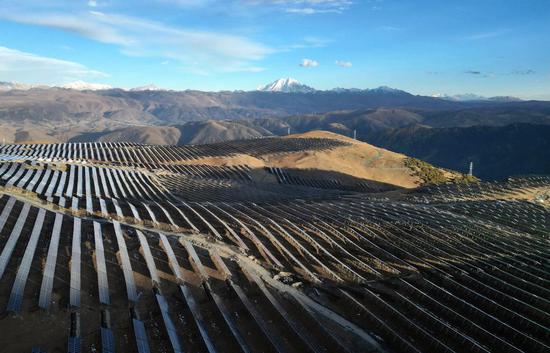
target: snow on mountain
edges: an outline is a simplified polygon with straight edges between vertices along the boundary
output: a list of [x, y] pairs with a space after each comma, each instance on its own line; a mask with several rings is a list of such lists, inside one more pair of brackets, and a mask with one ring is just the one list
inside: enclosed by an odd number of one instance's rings
[[386, 86], [380, 86], [380, 87], [369, 89], [366, 91], [373, 93], [408, 93], [404, 91]]
[[270, 92], [297, 93], [309, 93], [317, 91], [309, 86], [302, 84], [298, 81], [292, 78], [281, 78], [267, 85], [258, 87], [257, 91]]
[[437, 93], [432, 95], [432, 97], [440, 98], [446, 100], [454, 101], [459, 102], [469, 102], [482, 101], [505, 102], [514, 102], [521, 101], [521, 99], [515, 97], [507, 96], [487, 97], [471, 93], [451, 95]]
[[494, 102], [518, 102], [523, 100], [521, 99], [516, 97], [510, 96], [494, 96], [496, 97], [491, 97], [487, 99]]
[[103, 90], [110, 89], [113, 87], [111, 86], [106, 84], [96, 83], [91, 83], [79, 80], [77, 81], [70, 82], [60, 86], [57, 86], [60, 88], [78, 90], [82, 91], [83, 90]]
[[161, 91], [166, 90], [153, 84], [148, 84], [148, 85], [137, 87], [130, 89], [130, 91]]
[[41, 85], [37, 84], [30, 84], [12, 81], [13, 82], [0, 82], [0, 91], [21, 90], [28, 90], [34, 88], [48, 88], [48, 86]]
[[333, 92], [340, 93], [357, 92], [361, 92], [365, 91], [365, 90], [357, 88], [348, 88], [336, 87], [330, 90]]

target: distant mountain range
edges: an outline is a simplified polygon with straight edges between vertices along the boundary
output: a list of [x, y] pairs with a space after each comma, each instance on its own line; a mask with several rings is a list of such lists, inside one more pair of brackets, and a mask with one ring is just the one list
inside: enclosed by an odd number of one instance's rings
[[[276, 80], [266, 85], [260, 86], [255, 91], [264, 92], [289, 93], [321, 93], [325, 92], [342, 93], [372, 93], [401, 94], [411, 95], [408, 92], [386, 86], [382, 86], [370, 89], [348, 88], [337, 87], [329, 90], [318, 90], [310, 86], [301, 83], [297, 80], [293, 78], [288, 77]], [[147, 91], [158, 91], [177, 92], [179, 91], [170, 90], [159, 87], [154, 84], [145, 85], [128, 89], [116, 88], [106, 84], [96, 83], [91, 83], [83, 81], [75, 81], [56, 86], [51, 86], [39, 84], [30, 84], [15, 82], [0, 82], [0, 91], [40, 89], [59, 88], [83, 91], [119, 90], [132, 92]], [[451, 95], [441, 94], [433, 94], [432, 97], [449, 101], [464, 102], [481, 102], [485, 101], [502, 102], [516, 102], [522, 100], [516, 97], [506, 96], [486, 97], [470, 93], [466, 94]], [[190, 92], [188, 90], [179, 92]]]
[[190, 122], [178, 125], [166, 126], [142, 126], [122, 127], [118, 129], [101, 133], [85, 133], [75, 137], [70, 141], [130, 141], [155, 144], [198, 144], [245, 139], [252, 139], [276, 135], [286, 135], [289, 129], [293, 134], [318, 130], [325, 130], [351, 137], [355, 129], [358, 139], [380, 147], [421, 159], [438, 166], [466, 173], [470, 162], [474, 162], [474, 174], [483, 179], [500, 179], [519, 174], [550, 174], [550, 160], [547, 155], [550, 145], [550, 117], [538, 123], [525, 111], [523, 116], [517, 115], [517, 120], [531, 123], [503, 122], [499, 121], [498, 112], [480, 109], [476, 114], [493, 117], [483, 122], [490, 125], [454, 126], [454, 116], [445, 122], [445, 112], [440, 115], [425, 115], [402, 109], [381, 108], [369, 110], [329, 113], [312, 116], [295, 116], [265, 119], [229, 121], [212, 121]]
[[57, 86], [52, 86], [40, 84], [29, 84], [17, 82], [0, 82], [0, 91], [22, 90], [39, 89], [43, 89], [58, 88], [74, 90], [83, 91], [88, 90], [92, 91], [101, 90], [108, 90], [114, 88], [111, 86], [106, 84], [96, 83], [91, 83], [83, 81], [78, 80], [61, 85]]
[[[6, 142], [111, 141], [128, 141], [165, 144], [193, 144], [285, 134], [290, 130], [294, 133], [322, 129], [353, 137], [354, 129], [359, 139], [423, 159], [431, 163], [453, 169], [461, 169], [468, 160], [476, 161], [478, 175], [487, 178], [500, 178], [518, 173], [543, 172], [548, 149], [545, 144], [550, 124], [550, 101], [520, 101], [507, 97], [483, 99], [469, 95], [464, 99], [413, 95], [404, 91], [384, 86], [372, 89], [337, 89], [318, 91], [289, 78], [276, 81], [253, 91], [224, 91], [220, 92], [184, 91], [169, 91], [151, 85], [125, 90], [78, 82], [60, 87], [52, 87], [0, 82], [0, 138]], [[526, 153], [534, 163], [517, 168]], [[484, 151], [492, 151], [500, 158], [492, 163]], [[540, 149], [526, 150], [525, 146], [536, 142]], [[510, 153], [500, 154], [495, 151], [518, 151], [519, 154]], [[468, 144], [468, 150], [459, 148]]]
[[471, 93], [465, 94], [450, 95], [442, 94], [433, 94], [432, 97], [439, 98], [447, 100], [455, 101], [468, 102], [482, 101], [505, 102], [517, 102], [522, 100], [518, 98], [510, 96], [501, 96], [487, 97]]

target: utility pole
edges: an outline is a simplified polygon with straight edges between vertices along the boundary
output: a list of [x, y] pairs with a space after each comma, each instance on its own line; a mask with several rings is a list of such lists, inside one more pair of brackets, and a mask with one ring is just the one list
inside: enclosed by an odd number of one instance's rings
[[469, 176], [473, 176], [473, 162], [470, 162], [469, 168], [469, 172], [468, 174]]

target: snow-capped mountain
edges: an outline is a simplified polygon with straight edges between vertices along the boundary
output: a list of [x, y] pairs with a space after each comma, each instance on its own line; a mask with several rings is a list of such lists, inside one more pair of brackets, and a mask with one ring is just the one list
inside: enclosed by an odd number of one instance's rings
[[166, 89], [164, 89], [159, 87], [151, 83], [152, 84], [149, 84], [144, 86], [136, 87], [129, 90], [131, 91], [162, 91]]
[[507, 96], [487, 97], [471, 93], [451, 95], [437, 93], [432, 95], [432, 97], [440, 98], [446, 100], [461, 102], [489, 101], [500, 102], [512, 102], [521, 101], [521, 99], [515, 97]]
[[330, 90], [330, 91], [338, 93], [359, 92], [361, 92], [365, 91], [365, 90], [357, 88], [348, 88], [336, 87]]
[[0, 82], [0, 91], [23, 90], [28, 90], [36, 88], [44, 89], [57, 88], [69, 89], [78, 90], [103, 90], [113, 88], [109, 85], [97, 83], [90, 83], [82, 81], [74, 81], [58, 86], [52, 86], [40, 84], [30, 84], [18, 82]]
[[0, 82], [0, 91], [21, 90], [28, 90], [34, 88], [48, 88], [48, 86], [36, 84], [30, 84], [12, 81], [13, 82]]
[[404, 91], [386, 86], [380, 86], [376, 88], [369, 89], [366, 91], [373, 93], [388, 93], [395, 94], [400, 93], [398, 94], [404, 93], [408, 93]]
[[491, 97], [487, 99], [494, 102], [518, 102], [523, 100], [521, 99], [516, 97], [510, 96], [494, 96], [496, 97]]
[[258, 87], [257, 91], [270, 92], [297, 93], [309, 93], [317, 91], [309, 86], [302, 84], [298, 81], [292, 78], [281, 78], [267, 85]]
[[57, 86], [60, 88], [78, 90], [82, 91], [85, 90], [105, 90], [110, 89], [113, 87], [111, 86], [106, 84], [96, 83], [91, 83], [79, 80], [75, 81], [64, 84], [60, 86]]
[[394, 94], [408, 94], [408, 92], [386, 86], [380, 86], [380, 87], [369, 89], [349, 88], [345, 88], [337, 87], [330, 90], [331, 92], [342, 93], [364, 93], [366, 92], [371, 93]]

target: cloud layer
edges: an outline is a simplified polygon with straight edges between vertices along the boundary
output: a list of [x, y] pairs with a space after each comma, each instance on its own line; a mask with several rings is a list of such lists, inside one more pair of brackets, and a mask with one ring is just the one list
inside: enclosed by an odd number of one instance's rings
[[49, 27], [76, 34], [103, 43], [117, 45], [122, 53], [132, 56], [158, 57], [164, 60], [170, 59], [179, 62], [183, 68], [196, 72], [247, 71], [258, 71], [262, 69], [250, 63], [258, 60], [275, 51], [263, 44], [245, 37], [212, 31], [201, 31], [171, 26], [137, 17], [92, 11], [87, 11], [75, 13], [70, 12], [38, 13], [30, 11], [26, 12], [21, 11], [17, 12], [10, 11], [2, 13], [0, 17], [16, 22]]
[[341, 13], [349, 9], [353, 5], [354, 1], [348, 0], [244, 0], [245, 3], [260, 5], [270, 5], [278, 8], [288, 13], [304, 15], [310, 15], [328, 13]]
[[48, 57], [41, 56], [9, 48], [0, 46], [0, 77], [5, 81], [17, 81], [48, 84], [60, 84], [75, 80], [86, 78], [91, 79], [96, 78], [107, 77], [108, 75], [102, 72], [91, 69], [81, 64], [69, 61]]

